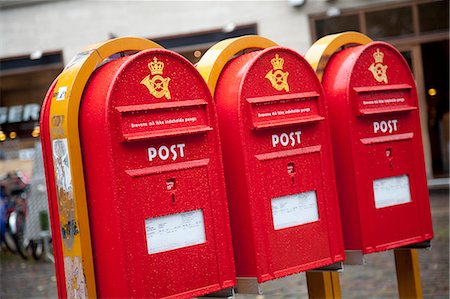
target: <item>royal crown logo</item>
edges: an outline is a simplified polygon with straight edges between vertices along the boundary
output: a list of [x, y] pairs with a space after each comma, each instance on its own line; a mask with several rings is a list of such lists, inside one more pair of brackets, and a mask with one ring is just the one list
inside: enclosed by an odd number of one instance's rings
[[384, 53], [380, 52], [378, 48], [377, 51], [373, 54], [374, 60], [375, 58], [375, 63], [383, 63], [384, 55]]
[[266, 78], [271, 82], [273, 88], [274, 88], [279, 91], [286, 90], [284, 91], [289, 92], [289, 86], [287, 80], [289, 73], [287, 72], [283, 72], [284, 60], [284, 59], [280, 57], [276, 53], [275, 58], [271, 59], [271, 62], [273, 69], [268, 72], [265, 77]]
[[271, 63], [273, 66], [273, 70], [282, 70], [283, 68], [284, 63], [284, 59], [279, 57], [277, 53], [275, 57], [276, 58], [271, 59]]
[[152, 75], [163, 75], [164, 63], [160, 61], [159, 62], [155, 56], [152, 63], [151, 61], [148, 65], [148, 66], [150, 70]]
[[140, 83], [146, 86], [151, 94], [157, 98], [167, 97], [165, 99], [171, 99], [169, 88], [169, 84], [170, 78], [166, 78], [162, 77], [163, 72], [164, 68], [164, 64], [161, 60], [160, 62], [155, 56], [152, 61], [147, 65], [152, 75], [146, 76]]
[[382, 52], [377, 48], [376, 53], [375, 51], [373, 55], [374, 59], [374, 63], [372, 63], [368, 69], [372, 72], [374, 78], [377, 82], [381, 82], [388, 83], [387, 72], [388, 65], [383, 65], [384, 55], [384, 53]]

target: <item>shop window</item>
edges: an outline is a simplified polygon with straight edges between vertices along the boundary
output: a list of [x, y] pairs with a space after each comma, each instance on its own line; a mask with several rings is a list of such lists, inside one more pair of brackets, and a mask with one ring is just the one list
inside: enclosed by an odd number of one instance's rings
[[38, 140], [40, 130], [39, 127], [39, 117], [43, 98], [52, 82], [63, 69], [63, 56], [62, 51], [46, 52], [37, 51], [25, 56], [5, 57], [0, 59], [0, 156], [7, 159], [20, 157], [22, 149], [30, 148], [34, 146], [34, 141]]

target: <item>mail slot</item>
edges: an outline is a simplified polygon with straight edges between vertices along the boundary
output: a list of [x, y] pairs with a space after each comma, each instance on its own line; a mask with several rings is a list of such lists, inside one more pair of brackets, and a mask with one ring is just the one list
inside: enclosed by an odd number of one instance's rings
[[[215, 108], [207, 85], [191, 63], [178, 54], [162, 49], [149, 49], [137, 54], [112, 60], [96, 70], [86, 86], [80, 108], [80, 134], [91, 234], [97, 293], [99, 297], [182, 298], [193, 297], [231, 287], [235, 284], [233, 257], [218, 130]], [[61, 149], [67, 146], [63, 141], [59, 141]]]
[[328, 125], [321, 85], [308, 63], [297, 52], [281, 47], [271, 47], [267, 49], [244, 54], [228, 62], [219, 77], [215, 93], [223, 153], [237, 274], [238, 278], [256, 278], [259, 283], [341, 261], [344, 257], [340, 222]]
[[389, 44], [381, 42], [372, 42], [365, 45], [351, 47], [335, 53], [327, 64], [323, 77], [323, 87], [328, 103], [338, 191], [346, 250], [360, 250], [364, 254], [381, 251], [430, 240], [433, 235], [425, 169], [416, 87], [409, 66], [398, 51]]

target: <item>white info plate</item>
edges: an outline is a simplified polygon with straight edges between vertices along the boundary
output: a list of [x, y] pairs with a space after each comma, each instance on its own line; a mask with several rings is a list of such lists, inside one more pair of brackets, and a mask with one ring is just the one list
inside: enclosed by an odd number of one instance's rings
[[307, 192], [291, 195], [275, 198], [273, 198], [271, 203], [272, 207], [273, 222], [275, 230], [301, 225], [307, 223], [318, 221], [319, 217], [317, 203], [316, 191]]
[[148, 253], [152, 254], [185, 247], [205, 243], [206, 241], [204, 223], [203, 213], [201, 209], [192, 211], [147, 219], [146, 218], [145, 223], [146, 234]]
[[397, 205], [405, 203], [411, 202], [411, 197], [409, 179], [407, 175], [398, 176], [385, 178], [374, 180], [373, 183], [374, 196], [376, 208], [380, 208]]

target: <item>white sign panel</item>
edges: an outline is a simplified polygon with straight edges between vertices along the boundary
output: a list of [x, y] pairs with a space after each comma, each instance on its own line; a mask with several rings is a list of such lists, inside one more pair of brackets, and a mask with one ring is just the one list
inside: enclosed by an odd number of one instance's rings
[[411, 202], [411, 197], [409, 179], [407, 175], [403, 175], [401, 176], [391, 177], [374, 180], [373, 183], [374, 196], [376, 208], [380, 208], [397, 205], [405, 203]]
[[205, 243], [206, 241], [203, 213], [201, 209], [193, 211], [146, 219], [145, 224], [148, 253], [152, 254], [185, 247]]
[[307, 192], [291, 195], [275, 198], [273, 198], [271, 203], [272, 207], [273, 221], [275, 230], [301, 225], [307, 223], [318, 221], [319, 217], [317, 203], [316, 191]]

